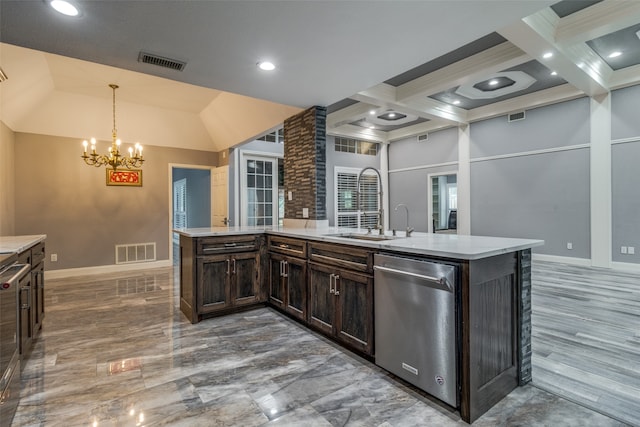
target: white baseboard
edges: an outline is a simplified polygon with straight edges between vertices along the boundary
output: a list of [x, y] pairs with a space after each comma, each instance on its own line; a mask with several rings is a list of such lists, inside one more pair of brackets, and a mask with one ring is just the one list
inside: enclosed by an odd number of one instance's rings
[[640, 264], [635, 263], [613, 262], [612, 261], [611, 265], [613, 269], [620, 270], [631, 271], [636, 272], [640, 272]]
[[55, 279], [73, 277], [88, 275], [134, 271], [168, 267], [172, 266], [171, 260], [160, 260], [160, 261], [140, 263], [124, 264], [87, 267], [56, 270], [45, 270], [45, 279]]
[[537, 254], [533, 253], [532, 256], [532, 261], [543, 261], [560, 263], [579, 266], [592, 266], [591, 259], [559, 256], [543, 254]]
[[[591, 259], [587, 259], [540, 254], [532, 254], [532, 259], [535, 261], [540, 261], [553, 262], [577, 266], [584, 266], [589, 267], [593, 266]], [[616, 270], [630, 271], [635, 272], [640, 272], [640, 264], [634, 263], [611, 262], [609, 268]]]

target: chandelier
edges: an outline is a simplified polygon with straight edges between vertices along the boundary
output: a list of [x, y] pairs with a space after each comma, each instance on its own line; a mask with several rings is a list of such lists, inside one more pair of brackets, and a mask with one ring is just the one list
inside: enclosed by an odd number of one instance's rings
[[81, 157], [87, 165], [99, 167], [103, 165], [112, 167], [114, 171], [119, 167], [125, 167], [129, 169], [141, 167], [144, 161], [142, 154], [143, 147], [138, 143], [128, 149], [129, 155], [128, 157], [121, 155], [119, 149], [121, 144], [121, 140], [117, 138], [115, 103], [115, 91], [120, 86], [113, 84], [108, 84], [113, 91], [113, 117], [112, 144], [108, 151], [108, 155], [100, 155], [96, 153], [96, 138], [90, 138], [91, 151], [88, 155], [87, 150], [89, 143], [87, 140], [83, 140], [84, 151]]

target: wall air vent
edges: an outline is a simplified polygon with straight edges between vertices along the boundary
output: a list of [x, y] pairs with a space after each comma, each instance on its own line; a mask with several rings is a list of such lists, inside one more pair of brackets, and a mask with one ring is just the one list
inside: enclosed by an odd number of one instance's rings
[[508, 122], [512, 122], [522, 120], [526, 119], [525, 118], [525, 111], [521, 111], [521, 112], [512, 113], [508, 115]]
[[417, 141], [419, 142], [423, 142], [428, 140], [428, 133], [424, 133], [426, 134], [417, 135]]
[[120, 245], [115, 245], [116, 264], [124, 264], [146, 262], [156, 261], [156, 242], [144, 243]]
[[140, 51], [138, 58], [138, 62], [141, 62], [179, 71], [183, 71], [184, 67], [186, 66], [186, 62], [164, 57], [146, 52]]

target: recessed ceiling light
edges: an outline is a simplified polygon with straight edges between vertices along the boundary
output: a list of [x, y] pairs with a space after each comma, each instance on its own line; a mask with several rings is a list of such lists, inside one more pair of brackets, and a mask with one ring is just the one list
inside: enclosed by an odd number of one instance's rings
[[551, 52], [547, 52], [543, 54], [543, 58], [546, 59], [548, 59], [552, 57], [553, 55], [553, 53]]
[[60, 13], [69, 16], [78, 16], [79, 10], [72, 4], [66, 1], [62, 0], [52, 0], [50, 3], [51, 7]]
[[614, 58], [618, 57], [622, 55], [622, 52], [620, 51], [614, 51], [608, 55], [608, 58]]
[[276, 68], [274, 64], [268, 61], [262, 61], [257, 64], [260, 69], [266, 71], [271, 71], [275, 69]]
[[552, 75], [550, 76], [556, 76], [557, 74], [557, 72], [556, 71], [552, 71], [550, 74]]
[[488, 82], [488, 83], [490, 86], [494, 86], [498, 84], [500, 82], [496, 79], [493, 79]]
[[458, 105], [462, 102], [459, 100], [455, 100], [451, 103], [453, 103], [453, 105]]
[[370, 125], [370, 129], [375, 129], [375, 126], [374, 125]]
[[393, 112], [390, 112], [388, 115], [388, 117], [393, 118], [397, 115]]
[[370, 110], [369, 113], [371, 115], [375, 115], [376, 113], [376, 111], [374, 110]]

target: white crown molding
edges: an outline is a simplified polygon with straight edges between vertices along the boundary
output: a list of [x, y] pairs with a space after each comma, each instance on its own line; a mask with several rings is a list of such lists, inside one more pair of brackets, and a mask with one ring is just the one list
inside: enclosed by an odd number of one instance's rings
[[585, 96], [583, 92], [575, 88], [569, 84], [565, 84], [559, 86], [509, 99], [504, 101], [477, 108], [469, 111], [469, 122], [477, 121], [491, 118], [517, 111], [531, 109], [553, 104], [578, 98]]
[[387, 137], [390, 142], [399, 140], [418, 135], [452, 127], [451, 123], [441, 120], [435, 119], [430, 121], [394, 130], [389, 132]]
[[465, 84], [480, 79], [485, 79], [493, 73], [507, 69], [530, 60], [529, 56], [510, 42], [505, 42], [498, 45], [425, 75], [397, 87], [397, 100], [403, 104], [417, 97], [427, 96], [444, 91], [453, 87]]
[[571, 45], [585, 42], [628, 27], [637, 24], [640, 20], [640, 2], [636, 1], [604, 1], [586, 8], [561, 19], [555, 31], [555, 37], [556, 43], [563, 45]]
[[363, 127], [347, 124], [339, 127], [331, 128], [327, 127], [327, 134], [344, 137], [382, 143], [386, 143], [389, 141], [385, 132], [373, 129], [361, 128]]
[[609, 81], [610, 89], [613, 90], [635, 85], [639, 84], [638, 80], [638, 76], [640, 76], [640, 65], [636, 65], [634, 66], [628, 67], [620, 70], [614, 71]]

